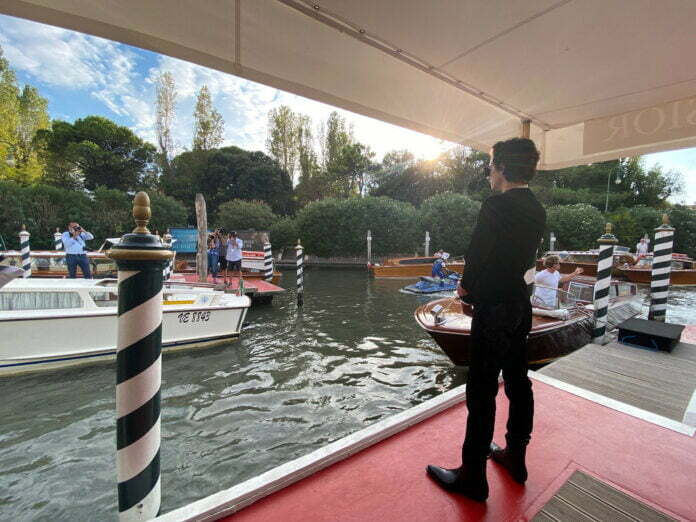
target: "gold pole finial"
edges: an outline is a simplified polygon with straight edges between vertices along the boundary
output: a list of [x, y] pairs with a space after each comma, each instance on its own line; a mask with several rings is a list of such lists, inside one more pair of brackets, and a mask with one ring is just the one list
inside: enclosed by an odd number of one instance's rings
[[60, 232], [59, 227], [56, 227], [56, 233], [59, 233]]
[[21, 229], [22, 231], [26, 231], [26, 225], [24, 224], [22, 224], [22, 228]]
[[133, 214], [137, 226], [132, 233], [151, 234], [147, 226], [151, 217], [150, 200], [146, 192], [140, 191], [135, 196], [133, 203]]
[[610, 223], [606, 223], [605, 228], [605, 233], [608, 234], [612, 234], [612, 224]]
[[297, 245], [297, 247], [301, 247], [302, 246], [300, 240], [300, 238], [298, 238]]
[[665, 225], [669, 225], [669, 217], [667, 213], [663, 213], [662, 218], [662, 224]]

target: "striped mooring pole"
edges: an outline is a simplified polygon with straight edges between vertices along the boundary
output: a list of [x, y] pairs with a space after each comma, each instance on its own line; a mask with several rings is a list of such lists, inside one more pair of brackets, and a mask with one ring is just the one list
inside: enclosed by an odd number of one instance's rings
[[161, 498], [160, 483], [160, 414], [162, 291], [163, 268], [172, 255], [158, 236], [150, 234], [147, 225], [151, 215], [149, 198], [145, 192], [138, 192], [134, 199], [133, 213], [137, 226], [132, 233], [124, 235], [119, 243], [108, 252], [108, 256], [116, 261], [118, 268], [118, 313], [116, 401], [117, 419], [117, 464], [119, 521], [124, 522], [149, 520], [159, 515]]
[[592, 335], [592, 339], [595, 344], [607, 344], [606, 333], [607, 317], [613, 258], [614, 245], [618, 243], [617, 239], [612, 233], [612, 225], [607, 223], [605, 229], [605, 233], [598, 239], [599, 247], [596, 281], [594, 287], [593, 303], [594, 307], [594, 317], [595, 321]]
[[296, 247], [296, 256], [297, 278], [297, 303], [298, 307], [303, 307], [303, 295], [304, 291], [303, 284], [303, 271], [304, 257], [303, 248], [300, 242], [300, 239], [298, 239], [298, 243]]
[[666, 311], [670, 282], [671, 265], [673, 246], [674, 228], [670, 226], [667, 214], [663, 214], [663, 221], [661, 225], [655, 229], [655, 238], [653, 246], [653, 257], [651, 279], [651, 298], [648, 318], [652, 320], [665, 322], [666, 316]]
[[[173, 255], [168, 261], [165, 266], [163, 272], [163, 280], [167, 282], [170, 278], [173, 271], [174, 257]], [[164, 244], [170, 250], [172, 243], [172, 238], [171, 234], [167, 231], [162, 237]]]
[[57, 252], [58, 251], [63, 249], [62, 239], [62, 235], [59, 230], [59, 228], [55, 228], [57, 229], [53, 235], [54, 241], [54, 248]]
[[22, 266], [23, 271], [23, 278], [29, 278], [31, 275], [31, 255], [29, 239], [31, 234], [26, 230], [26, 225], [22, 225], [22, 229], [19, 233], [20, 246]]
[[272, 251], [272, 247], [270, 242], [266, 242], [263, 247], [264, 251], [264, 278], [266, 282], [271, 282], [273, 278], [273, 266]]

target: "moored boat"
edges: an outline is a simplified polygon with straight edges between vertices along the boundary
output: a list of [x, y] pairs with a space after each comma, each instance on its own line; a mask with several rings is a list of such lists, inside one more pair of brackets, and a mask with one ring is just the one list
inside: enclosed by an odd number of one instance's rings
[[[599, 250], [590, 250], [588, 251], [550, 251], [545, 253], [541, 258], [537, 260], [536, 267], [537, 271], [544, 270], [544, 258], [550, 255], [557, 255], [560, 260], [560, 273], [565, 274], [572, 273], [577, 268], [582, 268], [584, 275], [595, 277], [597, 272], [597, 262]], [[625, 247], [615, 247], [612, 274], [616, 277], [621, 275], [620, 267], [626, 264], [633, 264], [635, 261], [635, 256], [628, 251]]]
[[[557, 308], [549, 308], [535, 303], [533, 297], [533, 322], [528, 341], [528, 362], [533, 365], [545, 364], [576, 350], [591, 342], [594, 309], [592, 304], [593, 284], [589, 278], [578, 278], [567, 283], [565, 290], [558, 290]], [[455, 297], [432, 301], [417, 308], [414, 314], [417, 323], [432, 336], [436, 342], [456, 365], [468, 366], [470, 359], [471, 326], [472, 312], [470, 307]], [[635, 285], [627, 282], [613, 281], [610, 287], [610, 298], [607, 329], [610, 330], [623, 321], [640, 313], [641, 306]]]
[[[242, 250], [242, 274], [244, 279], [261, 280], [265, 280], [264, 268], [265, 256], [264, 251], [252, 251]], [[174, 273], [190, 274], [196, 272], [196, 267], [184, 260], [180, 260], [175, 265]], [[282, 274], [274, 268], [271, 283], [275, 285], [279, 284]]]
[[[68, 277], [68, 273], [65, 255], [65, 252], [61, 250], [37, 250], [31, 252], [30, 256], [31, 266], [31, 277], [38, 278], [64, 278]], [[117, 269], [115, 261], [107, 257], [104, 252], [96, 251], [86, 252], [93, 278], [103, 278], [114, 277], [117, 273]], [[19, 251], [9, 250], [0, 253], [5, 258], [1, 264], [17, 267], [22, 267], [21, 253]], [[81, 271], [78, 269], [77, 275], [81, 277]]]
[[[395, 278], [414, 278], [422, 276], [430, 276], [433, 264], [438, 258], [434, 256], [428, 257], [407, 257], [387, 259], [383, 264], [378, 263], [372, 264], [368, 264], [368, 269], [373, 276], [377, 278], [384, 278], [388, 277]], [[446, 266], [448, 270], [462, 274], [464, 269], [464, 261], [449, 261]]]
[[444, 292], [451, 292], [455, 290], [460, 279], [460, 275], [455, 273], [450, 273], [447, 277], [443, 278], [425, 276], [421, 276], [418, 282], [407, 286], [401, 289], [401, 292], [417, 294], [430, 294]]
[[[685, 286], [696, 285], [696, 263], [693, 259], [684, 254], [672, 254], [672, 264], [670, 274], [670, 285], [675, 286]], [[649, 254], [639, 259], [634, 265], [626, 265], [619, 267], [620, 273], [630, 281], [639, 284], [650, 284], [651, 280], [653, 256]]]
[[[19, 373], [111, 359], [115, 358], [118, 326], [117, 314], [118, 288], [116, 280], [50, 280], [14, 279], [0, 289], [0, 375]], [[251, 302], [249, 297], [224, 293], [205, 286], [181, 283], [166, 283], [163, 289], [162, 349], [203, 347], [230, 341], [239, 336], [244, 318]]]

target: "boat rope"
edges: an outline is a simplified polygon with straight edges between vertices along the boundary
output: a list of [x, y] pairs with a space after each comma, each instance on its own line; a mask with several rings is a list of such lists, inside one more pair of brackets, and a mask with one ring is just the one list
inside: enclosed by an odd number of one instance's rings
[[593, 299], [595, 318], [595, 322], [592, 334], [593, 342], [602, 345], [608, 342], [606, 335], [607, 317], [608, 309], [614, 246], [618, 241], [616, 237], [612, 234], [612, 227], [610, 223], [606, 224], [605, 234], [598, 239], [599, 247], [596, 281], [594, 286]]
[[303, 248], [301, 244], [299, 238], [298, 243], [296, 247], [296, 258], [297, 280], [297, 303], [298, 307], [303, 307], [303, 295], [304, 291], [303, 284], [303, 273], [304, 255]]
[[31, 272], [30, 243], [29, 244], [30, 233], [26, 230], [26, 226], [22, 224], [22, 229], [19, 233], [21, 257], [23, 273], [23, 278], [28, 278], [31, 276]]
[[266, 282], [271, 282], [273, 278], [273, 268], [272, 249], [271, 244], [268, 242], [263, 245], [264, 253], [264, 278]]
[[674, 228], [669, 225], [666, 213], [663, 217], [663, 224], [655, 229], [655, 237], [651, 277], [650, 305], [648, 318], [652, 320], [664, 322], [666, 317], [666, 311], [670, 282], [671, 265], [673, 246]]

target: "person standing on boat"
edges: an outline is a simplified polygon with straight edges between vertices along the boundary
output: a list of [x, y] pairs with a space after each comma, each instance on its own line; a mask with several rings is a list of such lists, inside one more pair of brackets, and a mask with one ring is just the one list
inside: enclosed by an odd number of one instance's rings
[[68, 225], [68, 230], [62, 233], [62, 240], [66, 256], [66, 262], [68, 270], [69, 278], [76, 278], [77, 268], [79, 266], [85, 279], [91, 279], [91, 274], [89, 262], [85, 249], [85, 241], [95, 238], [90, 232], [83, 230], [79, 223], [71, 221]]
[[[465, 271], [456, 292], [462, 300], [473, 306], [471, 333], [471, 361], [466, 385], [468, 414], [460, 468], [450, 469], [429, 465], [427, 471], [440, 487], [482, 502], [488, 497], [486, 462], [489, 455], [511, 473], [514, 480], [523, 483], [526, 479], [525, 455], [533, 424], [533, 396], [531, 382], [527, 376], [527, 339], [532, 323], [531, 306], [524, 275], [536, 258], [536, 251], [545, 228], [546, 214], [527, 184], [535, 175], [539, 154], [533, 142], [525, 138], [517, 138], [494, 144], [491, 153], [491, 162], [487, 169], [490, 186], [496, 193], [483, 202], [465, 258]], [[505, 450], [492, 442], [494, 428], [498, 375], [502, 369], [505, 392], [509, 400], [509, 408]]]
[[642, 237], [636, 246], [636, 252], [639, 257], [643, 257], [648, 254], [649, 246], [649, 239]]
[[534, 298], [544, 305], [550, 308], [557, 308], [557, 290], [560, 283], [564, 283], [576, 276], [583, 273], [583, 269], [579, 266], [571, 273], [561, 277], [560, 268], [561, 268], [559, 255], [549, 255], [544, 260], [544, 270], [539, 272], [535, 275], [535, 281]]
[[242, 240], [237, 237], [236, 232], [230, 232], [226, 245], [226, 257], [227, 265], [225, 271], [224, 282], [228, 284], [228, 270], [233, 272], [232, 276], [234, 277], [234, 272], [237, 272], [237, 277], [241, 278], [241, 274], [242, 252], [243, 244]]

